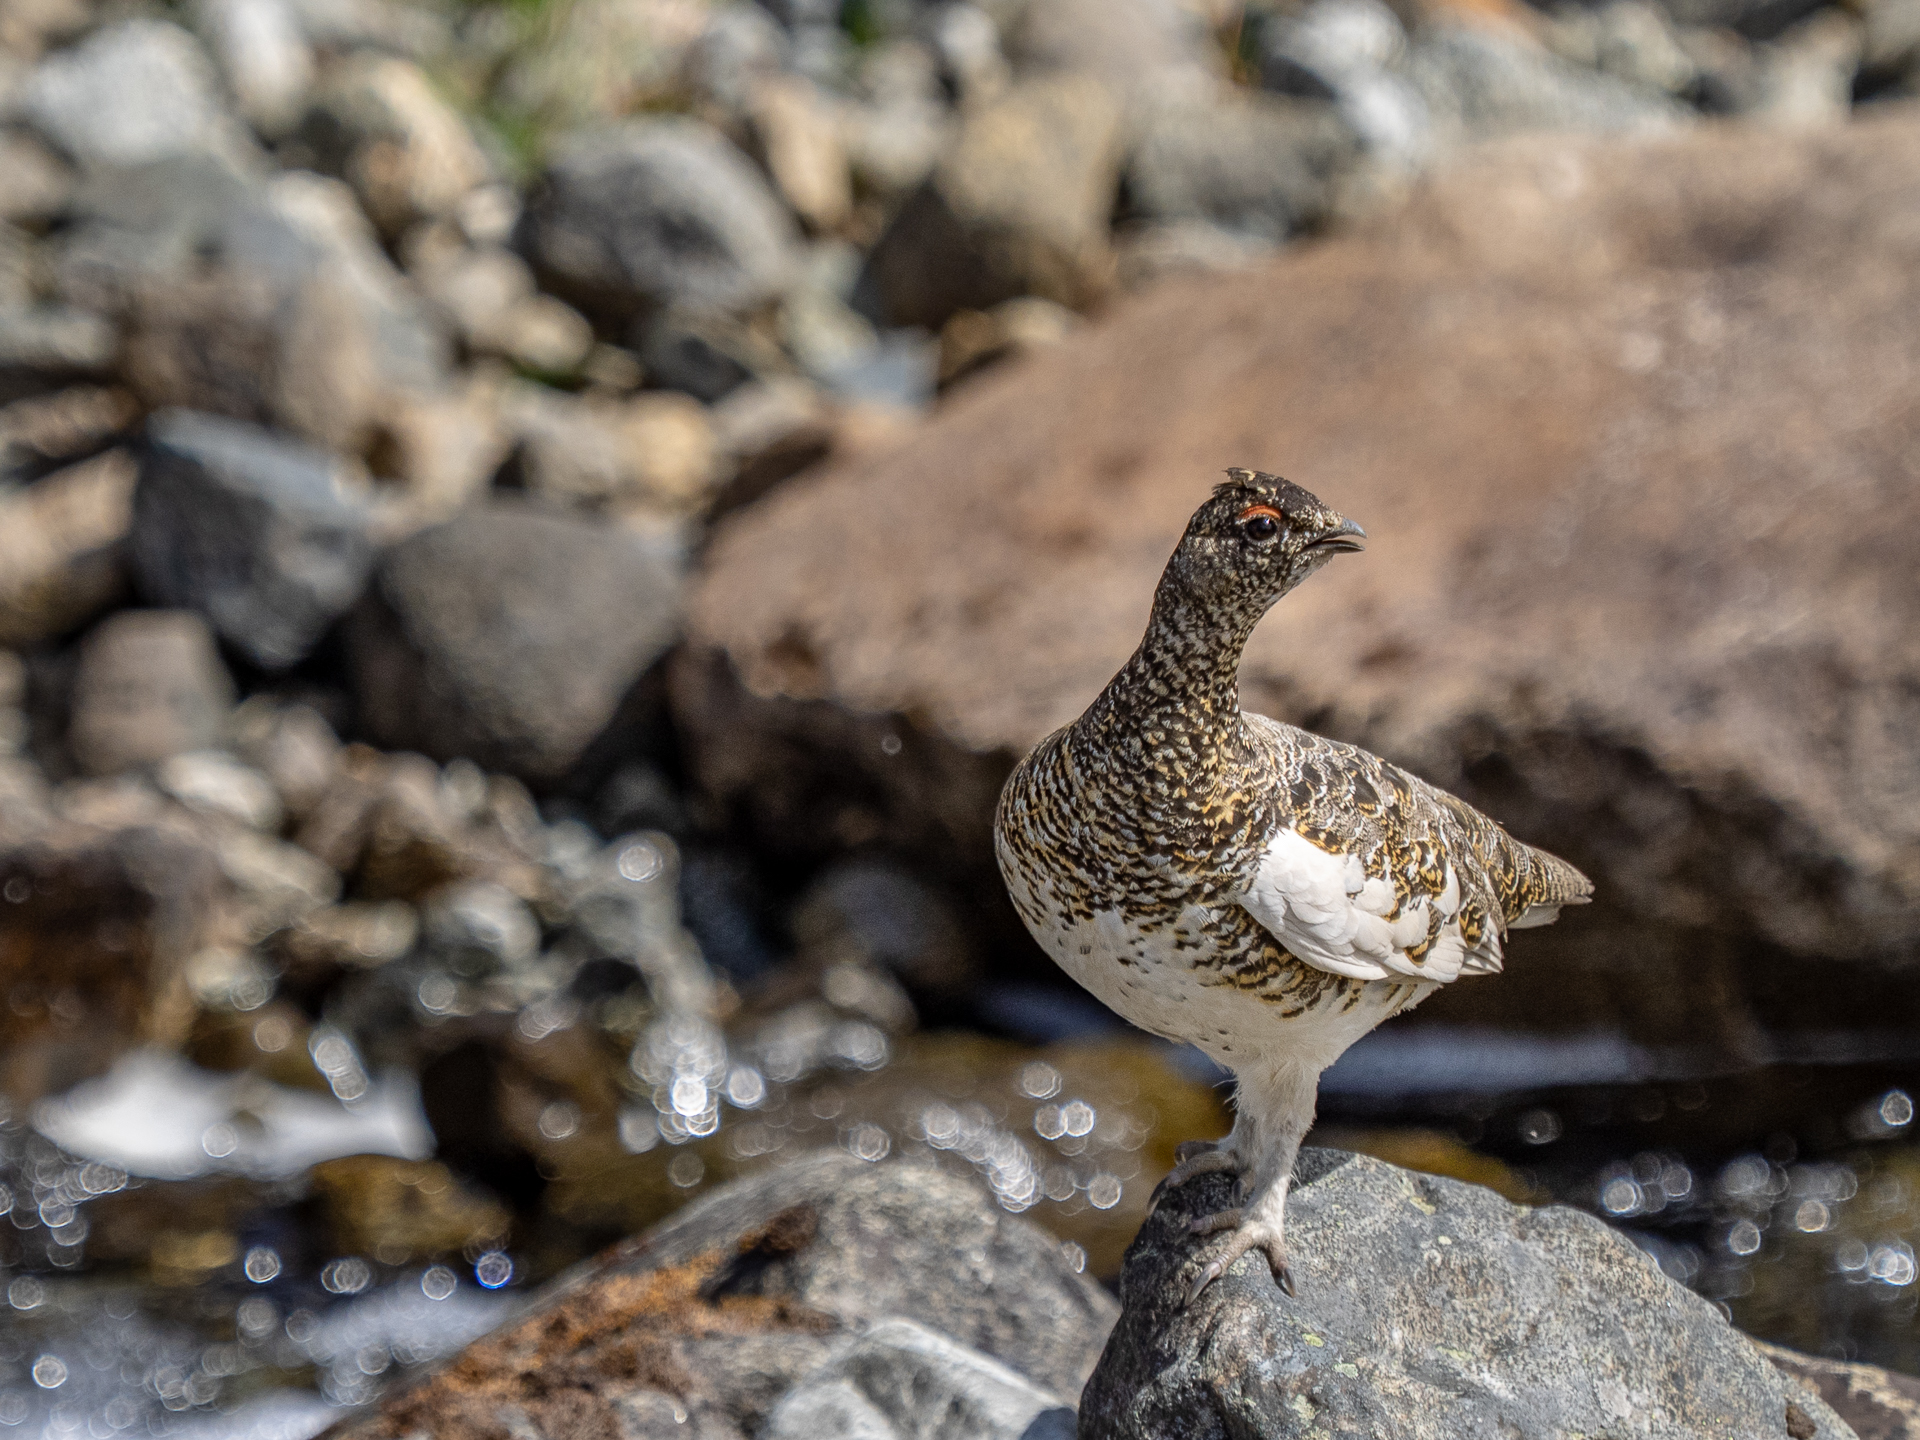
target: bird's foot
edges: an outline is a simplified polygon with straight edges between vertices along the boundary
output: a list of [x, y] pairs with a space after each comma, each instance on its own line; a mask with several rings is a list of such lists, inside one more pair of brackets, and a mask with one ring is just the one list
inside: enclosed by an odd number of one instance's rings
[[1226, 1230], [1238, 1228], [1243, 1222], [1244, 1210], [1240, 1208], [1229, 1208], [1207, 1215], [1197, 1217], [1189, 1221], [1188, 1230], [1196, 1236], [1207, 1236]]
[[1201, 1155], [1212, 1154], [1231, 1150], [1230, 1136], [1215, 1140], [1198, 1139], [1181, 1142], [1175, 1147], [1176, 1163], [1184, 1163]]
[[1191, 1305], [1208, 1286], [1251, 1250], [1259, 1249], [1265, 1256], [1275, 1281], [1286, 1295], [1294, 1297], [1295, 1289], [1280, 1226], [1267, 1221], [1243, 1219], [1243, 1212], [1229, 1210], [1191, 1222], [1194, 1233], [1212, 1233], [1218, 1230], [1232, 1228], [1235, 1233], [1201, 1270], [1187, 1292], [1185, 1303]]
[[1177, 1164], [1158, 1185], [1150, 1202], [1148, 1214], [1152, 1214], [1165, 1194], [1201, 1175], [1222, 1172], [1243, 1174], [1249, 1166], [1238, 1152], [1224, 1141], [1192, 1141], [1181, 1144], [1176, 1150]]

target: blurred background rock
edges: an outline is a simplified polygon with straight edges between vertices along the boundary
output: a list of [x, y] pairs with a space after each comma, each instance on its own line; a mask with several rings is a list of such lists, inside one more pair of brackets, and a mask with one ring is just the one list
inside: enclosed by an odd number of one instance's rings
[[218, 1434], [301, 1434], [500, 1321], [519, 1291], [716, 1186], [816, 1148], [937, 1162], [1053, 1232], [1070, 1268], [1110, 1282], [1175, 1142], [1225, 1129], [1224, 1097], [1204, 1062], [1127, 1032], [1055, 972], [1013, 923], [985, 849], [992, 798], [1019, 752], [1074, 713], [1124, 657], [1178, 524], [1226, 464], [1281, 469], [1363, 518], [1376, 552], [1288, 603], [1248, 660], [1250, 702], [1409, 762], [1590, 871], [1602, 903], [1518, 948], [1509, 976], [1452, 993], [1360, 1047], [1327, 1079], [1323, 1141], [1605, 1215], [1748, 1330], [1833, 1359], [1920, 1368], [1912, 1065], [1920, 1055], [1920, 592], [1914, 384], [1920, 349], [1920, 10], [1913, 0], [496, 0], [6, 0], [0, 11], [0, 1417], [35, 1434], [227, 1424]]

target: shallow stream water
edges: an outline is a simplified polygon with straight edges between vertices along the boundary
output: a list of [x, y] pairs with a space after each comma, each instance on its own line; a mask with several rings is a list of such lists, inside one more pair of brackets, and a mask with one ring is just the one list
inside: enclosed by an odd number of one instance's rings
[[[651, 1061], [637, 1045], [630, 1105], [604, 1126], [576, 1113], [542, 1113], [544, 1192], [535, 1213], [495, 1221], [500, 1237], [422, 1259], [449, 1235], [485, 1233], [490, 1201], [437, 1162], [405, 1158], [406, 1108], [375, 1083], [399, 1156], [296, 1170], [142, 1178], [110, 1160], [66, 1151], [39, 1131], [100, 1145], [70, 1112], [8, 1117], [0, 1138], [0, 1435], [63, 1437], [132, 1435], [305, 1436], [403, 1371], [444, 1356], [504, 1318], [540, 1280], [730, 1178], [822, 1144], [874, 1161], [912, 1154], [978, 1177], [1005, 1208], [1051, 1228], [1091, 1274], [1110, 1281], [1179, 1140], [1222, 1133], [1230, 1119], [1215, 1075], [1197, 1056], [1126, 1034], [1038, 1048], [964, 1032], [893, 1036], [844, 1027], [712, 1053], [712, 1034], [655, 1035]], [[1474, 1036], [1388, 1044], [1328, 1084], [1317, 1142], [1487, 1184], [1518, 1201], [1577, 1204], [1621, 1227], [1670, 1275], [1718, 1303], [1749, 1333], [1812, 1352], [1920, 1370], [1915, 1249], [1920, 1242], [1920, 1146], [1914, 1145], [1910, 1067], [1786, 1065], [1703, 1079], [1436, 1089], [1436, 1074], [1528, 1078], [1524, 1054], [1467, 1060]], [[390, 1196], [343, 1231], [333, 1190], [357, 1184]], [[1556, 1076], [1549, 1046], [1533, 1073]]]

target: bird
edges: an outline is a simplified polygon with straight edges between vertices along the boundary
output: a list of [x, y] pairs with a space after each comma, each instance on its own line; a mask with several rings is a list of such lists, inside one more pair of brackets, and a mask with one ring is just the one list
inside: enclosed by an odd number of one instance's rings
[[1001, 792], [993, 827], [997, 861], [1011, 899], [1028, 930], [1065, 972], [1132, 1024], [1171, 1041], [1190, 1043], [1235, 1075], [1234, 1124], [1223, 1140], [1185, 1143], [1155, 1198], [1203, 1173], [1236, 1174], [1238, 1206], [1190, 1222], [1195, 1234], [1228, 1237], [1205, 1246], [1186, 1303], [1255, 1249], [1284, 1293], [1296, 1294], [1285, 1238], [1285, 1205], [1297, 1151], [1314, 1118], [1320, 1074], [1360, 1037], [1460, 978], [1501, 971], [1506, 932], [1545, 924], [1591, 896], [1591, 882], [1570, 863], [1521, 842], [1466, 802], [1367, 751], [1240, 708], [1237, 671], [1248, 639], [1270, 607], [1337, 555], [1361, 550], [1366, 531], [1296, 484], [1268, 473], [1235, 467], [1192, 516], [1156, 587], [1145, 633], [1137, 649], [1079, 719], [1044, 738], [1015, 768]]

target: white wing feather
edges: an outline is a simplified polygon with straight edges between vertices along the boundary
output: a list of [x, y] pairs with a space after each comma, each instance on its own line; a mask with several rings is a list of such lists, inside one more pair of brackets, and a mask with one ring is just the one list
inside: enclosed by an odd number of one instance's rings
[[[1457, 918], [1462, 898], [1457, 877], [1450, 872], [1441, 895], [1410, 900], [1395, 912], [1396, 895], [1390, 880], [1368, 877], [1358, 856], [1329, 853], [1289, 828], [1273, 836], [1241, 905], [1297, 958], [1313, 967], [1352, 978], [1376, 981], [1400, 976], [1443, 984], [1456, 978], [1469, 959]], [[1417, 962], [1408, 955], [1429, 933], [1430, 906], [1437, 907], [1443, 921], [1434, 945]], [[1490, 933], [1485, 944], [1491, 947], [1491, 968], [1499, 968], [1498, 936]]]

